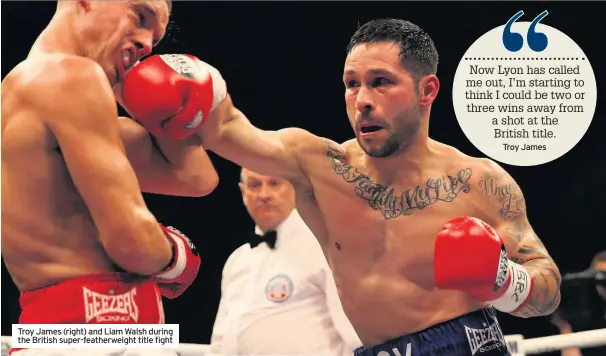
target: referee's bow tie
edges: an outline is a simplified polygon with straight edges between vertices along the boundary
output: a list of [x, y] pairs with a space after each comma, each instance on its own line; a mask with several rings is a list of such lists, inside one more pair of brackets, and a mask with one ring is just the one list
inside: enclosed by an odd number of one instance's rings
[[276, 242], [277, 238], [277, 234], [276, 231], [268, 231], [263, 236], [254, 234], [251, 238], [249, 242], [251, 246], [251, 248], [253, 248], [259, 245], [260, 243], [265, 242], [272, 249], [276, 248], [275, 247]]

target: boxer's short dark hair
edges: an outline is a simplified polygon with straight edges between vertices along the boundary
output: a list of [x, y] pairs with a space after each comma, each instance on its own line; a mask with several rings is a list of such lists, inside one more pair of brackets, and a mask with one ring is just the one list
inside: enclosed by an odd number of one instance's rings
[[413, 75], [417, 81], [423, 77], [432, 74], [436, 75], [439, 59], [438, 53], [433, 41], [427, 33], [418, 26], [408, 21], [397, 19], [377, 19], [368, 22], [359, 27], [352, 37], [347, 47], [348, 54], [357, 46], [361, 44], [368, 44], [388, 41], [399, 45], [400, 49], [400, 61], [403, 67]]

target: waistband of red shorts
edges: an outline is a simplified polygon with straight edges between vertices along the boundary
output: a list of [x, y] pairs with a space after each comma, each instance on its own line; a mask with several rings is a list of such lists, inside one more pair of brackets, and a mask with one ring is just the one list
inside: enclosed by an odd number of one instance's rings
[[112, 324], [121, 323], [137, 323], [150, 324], [163, 323], [162, 301], [155, 281], [147, 277], [121, 272], [86, 275], [71, 278], [56, 284], [34, 290], [22, 292], [20, 298], [21, 312], [19, 323], [24, 324], [63, 324], [108, 323]]
[[107, 273], [91, 274], [74, 277], [65, 280], [58, 283], [27, 291], [24, 291], [20, 294], [32, 294], [42, 290], [46, 291], [58, 287], [64, 288], [65, 286], [76, 285], [80, 285], [89, 283], [106, 282], [141, 283], [151, 279], [149, 277], [141, 276], [125, 272], [109, 272]]

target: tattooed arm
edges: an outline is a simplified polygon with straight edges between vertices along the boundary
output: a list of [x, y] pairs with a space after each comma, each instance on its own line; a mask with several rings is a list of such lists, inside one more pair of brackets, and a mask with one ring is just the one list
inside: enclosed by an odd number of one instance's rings
[[525, 202], [522, 191], [511, 176], [495, 163], [489, 162], [487, 171], [479, 181], [479, 187], [483, 196], [485, 212], [488, 216], [486, 220], [497, 232], [502, 237], [510, 260], [524, 266], [532, 277], [534, 283], [530, 298], [526, 305], [513, 315], [525, 318], [548, 315], [554, 312], [560, 303], [560, 288], [561, 276], [557, 266], [536, 234], [528, 221]]

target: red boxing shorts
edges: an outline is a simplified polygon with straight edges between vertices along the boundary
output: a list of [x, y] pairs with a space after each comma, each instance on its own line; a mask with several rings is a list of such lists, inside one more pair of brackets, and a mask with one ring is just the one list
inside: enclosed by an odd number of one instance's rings
[[[19, 324], [164, 324], [164, 315], [161, 296], [154, 280], [127, 273], [107, 273], [73, 278], [56, 284], [35, 290], [23, 292], [20, 297], [21, 314], [19, 320]], [[12, 348], [11, 353], [18, 350]]]

